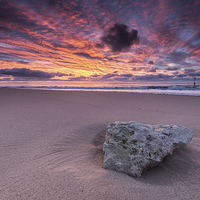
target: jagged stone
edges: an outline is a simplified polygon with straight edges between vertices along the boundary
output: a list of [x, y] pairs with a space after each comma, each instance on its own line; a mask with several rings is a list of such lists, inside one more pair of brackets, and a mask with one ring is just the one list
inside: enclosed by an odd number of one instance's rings
[[141, 176], [142, 172], [148, 168], [153, 167], [157, 165], [162, 161], [164, 157], [172, 153], [174, 149], [186, 146], [193, 137], [192, 130], [182, 126], [170, 125], [152, 125], [144, 124], [134, 121], [129, 122], [120, 122], [110, 123], [107, 129], [105, 142], [103, 148], [104, 160], [103, 167], [107, 169], [114, 169], [118, 171], [123, 172], [132, 176]]

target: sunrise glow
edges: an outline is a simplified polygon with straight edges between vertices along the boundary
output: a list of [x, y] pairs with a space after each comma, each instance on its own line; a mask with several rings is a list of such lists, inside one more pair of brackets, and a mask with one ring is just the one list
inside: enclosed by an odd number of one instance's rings
[[0, 81], [12, 82], [15, 81], [62, 81], [111, 82], [116, 81], [134, 83], [139, 81], [146, 83], [150, 81], [157, 82], [169, 81], [186, 82], [192, 80], [194, 76], [196, 77], [200, 76], [199, 64], [200, 60], [200, 16], [198, 11], [200, 10], [200, 4], [198, 0], [186, 1], [170, 1], [166, 0], [152, 1], [142, 1], [138, 0], [134, 1], [123, 0], [119, 1], [78, 0], [74, 1], [56, 0], [0, 0]]

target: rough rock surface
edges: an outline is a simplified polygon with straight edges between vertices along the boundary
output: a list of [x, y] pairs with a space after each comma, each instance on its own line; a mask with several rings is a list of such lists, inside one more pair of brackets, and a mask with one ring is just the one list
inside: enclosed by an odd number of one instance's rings
[[177, 148], [186, 146], [193, 137], [192, 130], [182, 126], [170, 125], [152, 125], [144, 124], [134, 121], [129, 122], [120, 122], [110, 123], [107, 129], [106, 135], [106, 139], [103, 147], [104, 161], [103, 168], [114, 169], [118, 171], [123, 172], [132, 176], [141, 176], [142, 172], [147, 169], [155, 166], [159, 164], [163, 159], [166, 155], [172, 154], [173, 150]]

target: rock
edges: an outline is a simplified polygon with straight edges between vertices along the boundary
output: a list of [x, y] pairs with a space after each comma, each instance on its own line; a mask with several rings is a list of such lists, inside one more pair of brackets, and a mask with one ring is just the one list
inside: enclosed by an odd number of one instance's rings
[[110, 123], [107, 129], [105, 142], [103, 148], [104, 160], [103, 167], [107, 169], [114, 169], [132, 176], [141, 176], [142, 172], [148, 168], [153, 167], [157, 165], [162, 161], [164, 157], [172, 153], [174, 149], [186, 146], [193, 137], [192, 130], [182, 126], [170, 125], [152, 125], [144, 124], [134, 121], [129, 122], [120, 122]]

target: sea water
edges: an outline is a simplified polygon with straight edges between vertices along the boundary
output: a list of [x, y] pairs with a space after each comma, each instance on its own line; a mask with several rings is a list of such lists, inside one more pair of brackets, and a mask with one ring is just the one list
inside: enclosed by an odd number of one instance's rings
[[34, 81], [30, 82], [19, 82], [7, 83], [0, 82], [0, 88], [7, 88], [30, 89], [51, 90], [55, 90], [78, 91], [92, 91], [115, 92], [127, 92], [138, 93], [161, 94], [166, 94], [183, 95], [200, 96], [200, 85], [193, 85], [183, 84], [155, 83], [130, 83], [114, 82], [110, 83], [106, 82], [71, 82], [62, 82], [64, 81], [56, 82], [51, 81], [51, 82], [46, 81], [46, 82], [42, 81], [38, 82]]

